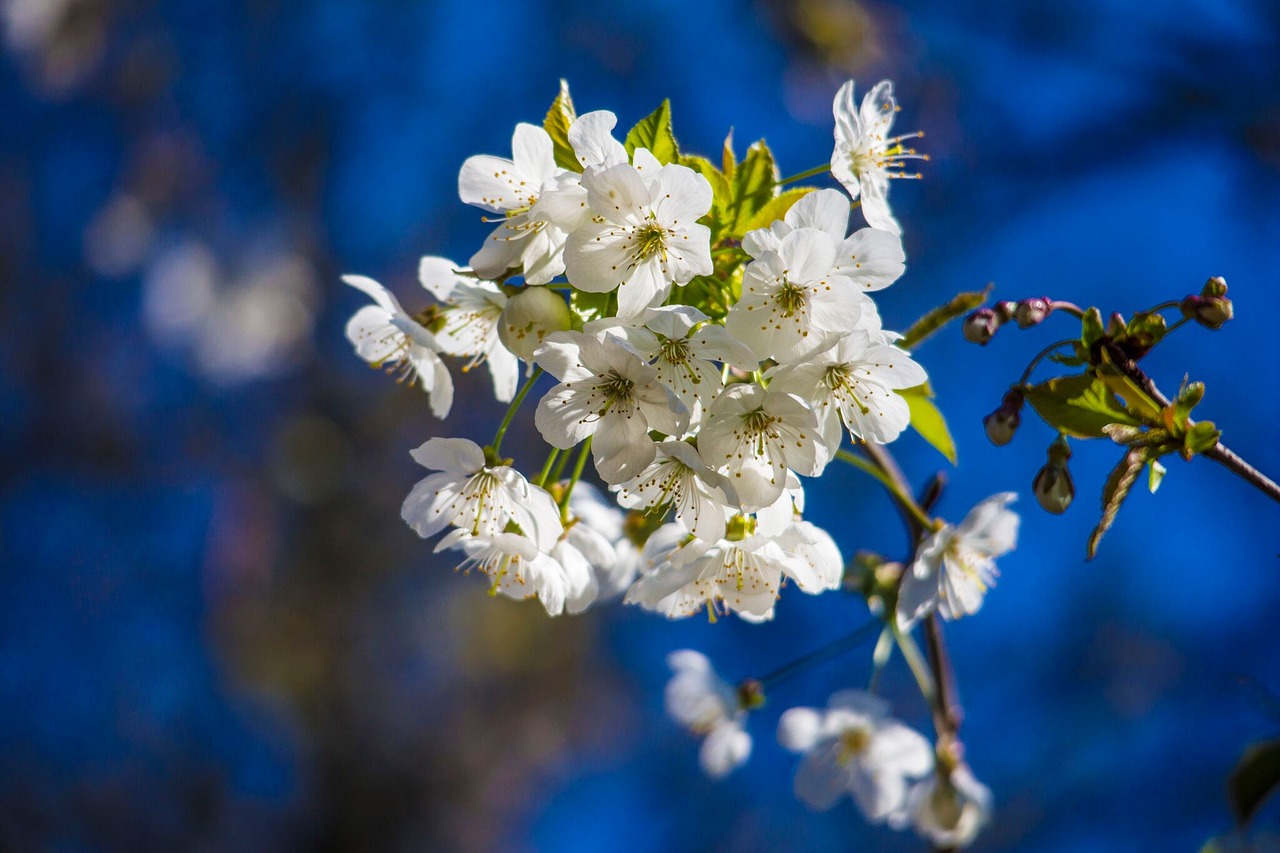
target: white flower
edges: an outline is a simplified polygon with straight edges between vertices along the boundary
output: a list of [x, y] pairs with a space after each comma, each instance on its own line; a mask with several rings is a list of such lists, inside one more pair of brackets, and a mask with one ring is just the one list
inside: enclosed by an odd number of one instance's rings
[[854, 81], [847, 81], [837, 93], [833, 103], [835, 144], [831, 161], [831, 172], [856, 200], [861, 196], [861, 206], [865, 218], [870, 226], [901, 234], [900, 227], [892, 215], [887, 200], [889, 178], [920, 178], [920, 174], [903, 172], [908, 160], [929, 159], [910, 148], [903, 148], [902, 142], [923, 135], [915, 132], [890, 138], [889, 131], [897, 108], [891, 82], [886, 80], [879, 83], [864, 96], [860, 109], [854, 106]]
[[962, 848], [970, 845], [989, 818], [992, 807], [992, 796], [990, 790], [975, 778], [967, 766], [962, 765], [951, 771], [947, 780], [935, 774], [917, 783], [911, 790], [908, 797], [907, 811], [912, 825], [918, 833], [938, 848]]
[[858, 330], [844, 336], [822, 351], [814, 354], [804, 363], [783, 365], [771, 371], [769, 390], [794, 394], [809, 402], [817, 413], [826, 447], [833, 455], [842, 442], [842, 422], [854, 439], [886, 444], [896, 439], [910, 424], [910, 413], [906, 400], [895, 390], [919, 386], [928, 379], [925, 370], [902, 350], [875, 342], [869, 332]]
[[[821, 528], [807, 521], [796, 520], [776, 538], [778, 542], [794, 559], [806, 567], [804, 571], [795, 574], [798, 585], [807, 592], [813, 593], [825, 590], [834, 590], [839, 588], [843, 579], [844, 563], [838, 547], [830, 535]], [[804, 578], [804, 583], [800, 585], [799, 578]]]
[[767, 390], [753, 384], [735, 384], [724, 390], [711, 407], [698, 439], [699, 453], [708, 466], [726, 475], [745, 511], [751, 511], [772, 505], [782, 494], [787, 485], [787, 472], [792, 469], [801, 475], [814, 476], [820, 473], [830, 456], [820, 440], [816, 415], [798, 396]]
[[597, 471], [606, 482], [617, 483], [638, 475], [656, 456], [655, 444], [648, 434], [651, 428], [668, 435], [681, 435], [687, 425], [687, 411], [677, 397], [657, 381], [656, 371], [617, 341], [574, 332], [559, 332], [548, 336], [535, 355], [538, 364], [561, 381], [539, 402], [534, 422], [545, 440], [554, 447], [567, 450], [593, 434], [592, 453]]
[[463, 202], [504, 216], [502, 223], [492, 232], [481, 249], [471, 259], [470, 264], [483, 278], [497, 278], [519, 266], [527, 283], [544, 284], [564, 271], [563, 251], [566, 233], [535, 210], [540, 194], [556, 188], [558, 176], [564, 171], [555, 165], [553, 143], [544, 128], [521, 122], [515, 129], [512, 142], [513, 156], [510, 160], [489, 155], [476, 155], [465, 160], [459, 175], [459, 195]]
[[758, 510], [754, 514], [757, 524], [757, 532], [764, 535], [776, 536], [786, 531], [804, 510], [805, 496], [803, 485], [798, 476], [792, 471], [788, 471], [783, 492], [774, 503]]
[[487, 466], [484, 452], [475, 442], [461, 438], [432, 438], [411, 452], [413, 459], [425, 468], [437, 471], [417, 483], [403, 503], [401, 516], [420, 536], [427, 538], [452, 524], [472, 536], [491, 536], [508, 531], [508, 525], [513, 522], [540, 550], [548, 550], [555, 544], [563, 530], [555, 501], [545, 490], [530, 484], [517, 470], [505, 465]]
[[457, 569], [468, 572], [476, 568], [490, 580], [490, 595], [503, 594], [515, 599], [539, 598], [550, 616], [558, 615], [565, 611], [566, 602], [577, 597], [590, 582], [590, 576], [581, 563], [570, 560], [562, 562], [541, 551], [532, 540], [521, 534], [510, 532], [487, 536], [473, 536], [463, 529], [455, 529], [441, 540], [435, 550], [460, 549], [467, 556]]
[[856, 326], [869, 299], [848, 276], [835, 272], [838, 243], [824, 231], [807, 227], [793, 230], [780, 239], [776, 250], [767, 251], [746, 267], [743, 277], [741, 298], [732, 306], [726, 319], [726, 327], [732, 336], [749, 346], [760, 359], [772, 358], [780, 362], [800, 360], [826, 344], [831, 336], [842, 334]]
[[569, 500], [570, 522], [563, 537], [550, 554], [558, 560], [581, 560], [587, 565], [591, 580], [586, 588], [576, 597], [568, 602], [568, 610], [572, 613], [580, 612], [595, 603], [618, 596], [633, 582], [639, 567], [639, 552], [624, 535], [624, 518], [620, 511], [604, 499], [594, 485], [580, 480], [574, 487]]
[[674, 284], [684, 284], [697, 275], [711, 274], [710, 230], [696, 221], [708, 212], [712, 203], [712, 190], [706, 178], [687, 167], [671, 164], [643, 176], [635, 166], [624, 163], [585, 173], [582, 178], [593, 218], [570, 234], [565, 249], [566, 274], [572, 284], [582, 291], [602, 293], [618, 289], [618, 317], [636, 317], [646, 308], [661, 304]]
[[759, 364], [751, 350], [733, 337], [721, 326], [708, 322], [709, 318], [693, 306], [680, 305], [648, 309], [642, 316], [643, 326], [630, 325], [612, 318], [588, 324], [587, 330], [597, 330], [623, 339], [657, 370], [659, 380], [674, 392], [690, 411], [689, 429], [694, 432], [701, 423], [704, 410], [723, 388], [721, 369], [713, 362], [722, 362], [747, 372], [755, 370]]
[[959, 526], [946, 525], [923, 544], [913, 564], [904, 576], [899, 592], [897, 615], [899, 627], [905, 631], [934, 608], [947, 620], [976, 613], [982, 606], [984, 595], [999, 575], [993, 559], [1015, 548], [1020, 518], [1005, 506], [1016, 499], [1015, 493], [1000, 493], [987, 498], [972, 509]]
[[678, 523], [701, 540], [712, 542], [724, 537], [727, 516], [732, 514], [734, 504], [723, 489], [723, 477], [707, 467], [694, 447], [684, 441], [668, 440], [658, 445], [655, 460], [635, 477], [618, 485], [618, 501], [622, 506], [633, 509], [671, 508]]
[[634, 583], [623, 601], [674, 618], [688, 617], [706, 608], [712, 615], [718, 607], [752, 621], [770, 620], [783, 578], [791, 578], [803, 592], [815, 594], [831, 587], [829, 570], [821, 551], [807, 549], [823, 547], [808, 530], [797, 535], [774, 537], [740, 532], [712, 543], [690, 537], [680, 524], [667, 524], [651, 535], [642, 553], [642, 576]]
[[755, 259], [770, 251], [778, 252], [784, 238], [793, 231], [804, 228], [814, 228], [828, 235], [837, 245], [831, 273], [849, 278], [864, 292], [880, 290], [893, 284], [905, 271], [905, 257], [900, 236], [896, 233], [875, 228], [863, 228], [847, 236], [850, 208], [848, 197], [834, 189], [823, 189], [806, 194], [788, 210], [783, 220], [777, 220], [768, 227], [748, 232], [743, 239], [743, 248]]
[[667, 712], [674, 720], [694, 733], [705, 737], [699, 753], [699, 762], [705, 774], [718, 779], [745, 763], [751, 753], [752, 739], [744, 727], [746, 714], [741, 705], [737, 690], [719, 678], [706, 657], [697, 651], [686, 649], [668, 654], [667, 662], [674, 674], [665, 689], [665, 704]]
[[503, 345], [499, 337], [498, 322], [507, 303], [507, 297], [495, 282], [459, 275], [455, 264], [447, 258], [424, 256], [419, 263], [419, 279], [422, 285], [447, 307], [443, 311], [444, 327], [436, 336], [444, 354], [471, 358], [461, 369], [465, 372], [486, 361], [491, 372], [496, 400], [509, 403], [515, 394], [519, 379], [519, 365], [517, 357]]
[[906, 804], [908, 780], [924, 776], [933, 768], [934, 752], [925, 737], [889, 716], [886, 701], [860, 690], [842, 690], [830, 697], [827, 709], [791, 708], [779, 719], [778, 740], [785, 749], [804, 754], [794, 781], [795, 794], [814, 810], [828, 810], [847, 792], [870, 822], [883, 822], [901, 813]]
[[432, 333], [406, 313], [392, 294], [376, 281], [362, 276], [349, 275], [342, 278], [343, 282], [371, 296], [377, 304], [361, 308], [346, 324], [346, 335], [360, 357], [375, 367], [386, 367], [399, 374], [398, 379], [419, 383], [427, 393], [433, 415], [442, 419], [447, 416], [452, 404], [454, 390], [451, 375], [439, 356], [440, 344]]
[[[586, 113], [577, 117], [568, 130], [569, 142], [584, 172], [628, 163], [626, 148], [611, 135], [618, 121], [614, 113], [602, 110]], [[589, 222], [592, 214], [588, 206], [587, 193], [581, 182], [582, 173], [565, 169], [557, 178], [554, 187], [544, 190], [535, 207], [534, 216], [547, 219], [567, 233]]]

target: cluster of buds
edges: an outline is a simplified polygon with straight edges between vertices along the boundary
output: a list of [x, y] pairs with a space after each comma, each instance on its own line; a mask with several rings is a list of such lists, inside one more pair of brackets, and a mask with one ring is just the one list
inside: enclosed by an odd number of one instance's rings
[[1060, 434], [1056, 440], [1050, 445], [1047, 452], [1048, 460], [1036, 475], [1033, 481], [1033, 492], [1041, 507], [1052, 514], [1062, 514], [1070, 505], [1074, 496], [1074, 485], [1067, 466], [1071, 453], [1066, 437]]
[[983, 346], [990, 341], [1001, 326], [1012, 321], [1016, 322], [1020, 328], [1027, 329], [1042, 322], [1057, 308], [1057, 302], [1047, 297], [1032, 297], [1015, 302], [1006, 300], [996, 303], [994, 307], [977, 309], [965, 317], [962, 329], [964, 337], [969, 341]]
[[1179, 304], [1183, 318], [1192, 319], [1209, 329], [1216, 330], [1233, 318], [1233, 306], [1231, 300], [1226, 297], [1227, 285], [1223, 276], [1209, 278], [1199, 295], [1189, 295]]

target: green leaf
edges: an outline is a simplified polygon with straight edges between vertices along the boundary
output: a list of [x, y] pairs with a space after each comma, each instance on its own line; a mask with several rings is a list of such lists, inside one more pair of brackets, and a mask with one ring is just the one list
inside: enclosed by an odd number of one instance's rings
[[624, 146], [629, 156], [638, 148], [647, 148], [661, 164], [669, 164], [679, 160], [679, 150], [671, 128], [671, 117], [669, 100], [665, 100], [655, 111], [635, 125], [628, 133], [624, 141]]
[[1146, 453], [1140, 449], [1130, 449], [1109, 475], [1103, 489], [1102, 500], [1103, 509], [1101, 518], [1088, 540], [1087, 559], [1092, 559], [1095, 555], [1101, 539], [1111, 527], [1122, 504], [1129, 494], [1146, 461]]
[[722, 170], [726, 177], [732, 180], [736, 166], [736, 157], [733, 146], [733, 129], [731, 128], [727, 134], [722, 147]]
[[1190, 427], [1190, 414], [1193, 409], [1203, 399], [1205, 387], [1202, 382], [1184, 383], [1172, 407], [1166, 409], [1164, 413], [1166, 425], [1175, 435], [1183, 435]]
[[1221, 433], [1212, 421], [1203, 421], [1190, 426], [1184, 438], [1182, 456], [1188, 460], [1195, 455], [1203, 453], [1217, 445]]
[[732, 203], [732, 192], [728, 178], [708, 159], [702, 156], [681, 154], [679, 159], [679, 163], [692, 169], [705, 177], [711, 186], [713, 194], [713, 204], [709, 213], [700, 220], [711, 228], [711, 244], [715, 244], [726, 227]]
[[813, 187], [796, 187], [788, 190], [774, 197], [756, 212], [752, 218], [745, 226], [745, 230], [749, 231], [767, 227], [777, 220], [783, 219], [791, 207], [804, 196], [817, 189]]
[[1080, 342], [1073, 342], [1073, 352], [1069, 354], [1056, 352], [1052, 353], [1048, 356], [1049, 360], [1065, 366], [1075, 367], [1083, 365], [1088, 363], [1088, 357], [1087, 353]]
[[779, 176], [773, 156], [764, 140], [759, 140], [751, 145], [742, 161], [735, 168], [730, 182], [732, 190], [732, 215], [729, 221], [730, 235], [740, 237], [746, 233], [748, 224], [759, 210], [773, 198]]
[[1153, 458], [1148, 461], [1148, 486], [1151, 494], [1155, 494], [1162, 482], [1167, 470], [1158, 460]]
[[913, 323], [896, 345], [906, 349], [911, 349], [936, 332], [949, 322], [968, 313], [985, 302], [994, 285], [990, 283], [981, 291], [961, 292], [946, 303], [932, 309]]
[[910, 425], [924, 440], [937, 450], [954, 466], [957, 461], [956, 448], [942, 413], [932, 401], [933, 393], [929, 385], [925, 384], [906, 389], [896, 391], [907, 401], [910, 413]]
[[1246, 825], [1266, 798], [1280, 788], [1280, 738], [1255, 744], [1248, 747], [1228, 778], [1228, 797], [1238, 826]]
[[1112, 424], [1139, 426], [1143, 422], [1129, 414], [1101, 380], [1087, 374], [1056, 378], [1025, 389], [1026, 399], [1045, 422], [1059, 431], [1077, 438], [1095, 438], [1107, 435], [1105, 427]]
[[1098, 377], [1115, 394], [1124, 400], [1126, 409], [1135, 417], [1145, 422], [1161, 422], [1162, 408], [1138, 383], [1116, 367], [1105, 347], [1100, 353], [1101, 365], [1097, 372]]
[[551, 138], [553, 145], [555, 163], [562, 168], [581, 172], [582, 168], [568, 140], [568, 129], [576, 118], [576, 113], [567, 81], [562, 78], [559, 93], [545, 116], [543, 127]]
[[1135, 346], [1145, 353], [1161, 341], [1167, 332], [1167, 324], [1165, 318], [1159, 313], [1138, 312], [1129, 322], [1125, 330], [1126, 349], [1132, 353], [1138, 352]]
[[1104, 336], [1105, 332], [1100, 311], [1095, 307], [1091, 307], [1084, 314], [1082, 321], [1082, 342], [1087, 350]]
[[575, 321], [579, 320], [584, 323], [607, 315], [612, 292], [598, 293], [585, 292], [574, 289], [570, 295], [570, 306], [575, 316]]

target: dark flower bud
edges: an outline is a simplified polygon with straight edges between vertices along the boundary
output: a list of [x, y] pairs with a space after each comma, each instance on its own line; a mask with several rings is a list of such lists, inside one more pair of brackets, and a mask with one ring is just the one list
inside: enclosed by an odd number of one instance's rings
[[1011, 321], [1014, 319], [1017, 306], [1016, 302], [1006, 300], [995, 303], [994, 310], [1002, 323]]
[[1054, 311], [1053, 301], [1046, 297], [1034, 297], [1023, 300], [1017, 304], [1014, 313], [1014, 317], [1020, 328], [1027, 328], [1039, 324]]
[[962, 328], [963, 335], [967, 341], [981, 345], [988, 343], [1004, 321], [991, 308], [982, 308], [971, 313], [965, 318]]
[[758, 709], [766, 703], [766, 697], [762, 683], [756, 679], [747, 679], [737, 686], [737, 696], [740, 709], [748, 711]]
[[[1233, 306], [1231, 300], [1222, 295], [1200, 296], [1191, 295], [1185, 298], [1179, 307], [1184, 317], [1193, 319], [1207, 328], [1215, 330], [1233, 318]], [[1225, 293], [1225, 283], [1222, 287]]]
[[1016, 390], [1010, 390], [1004, 397], [1001, 405], [982, 420], [988, 438], [995, 446], [1004, 446], [1011, 441], [1020, 423], [1020, 411], [1024, 401], [1023, 393]]
[[1046, 511], [1055, 514], [1062, 514], [1070, 505], [1074, 497], [1074, 485], [1067, 466], [1071, 451], [1065, 437], [1060, 435], [1048, 448], [1048, 461], [1037, 474], [1033, 481], [1033, 492], [1037, 500]]

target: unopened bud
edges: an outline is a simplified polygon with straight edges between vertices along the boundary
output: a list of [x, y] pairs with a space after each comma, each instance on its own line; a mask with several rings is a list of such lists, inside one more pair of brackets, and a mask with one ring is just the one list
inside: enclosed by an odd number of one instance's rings
[[988, 438], [995, 446], [1004, 446], [1010, 442], [1020, 424], [1020, 411], [1023, 405], [1024, 397], [1021, 391], [1014, 389], [1006, 393], [999, 407], [983, 419], [983, 424]]
[[738, 703], [740, 708], [748, 711], [760, 708], [765, 704], [766, 700], [763, 684], [758, 679], [747, 679], [738, 685], [737, 692]]
[[1193, 295], [1185, 298], [1180, 307], [1183, 316], [1194, 320], [1207, 328], [1215, 330], [1233, 318], [1233, 306], [1231, 300], [1222, 295], [1206, 296], [1197, 296]]
[[1033, 492], [1037, 500], [1046, 511], [1055, 514], [1062, 514], [1070, 505], [1074, 497], [1074, 485], [1067, 466], [1071, 453], [1065, 437], [1060, 436], [1048, 449], [1048, 461], [1037, 474], [1033, 481]]
[[962, 328], [963, 335], [968, 342], [984, 345], [990, 341], [1003, 322], [994, 310], [989, 308], [982, 308], [971, 313], [965, 318]]
[[1027, 328], [1039, 324], [1054, 311], [1053, 301], [1046, 297], [1035, 297], [1022, 300], [1017, 305], [1014, 312], [1014, 317], [1020, 328]]
[[1202, 290], [1200, 295], [1204, 297], [1224, 297], [1227, 292], [1227, 285], [1224, 277], [1216, 276], [1207, 280]]
[[995, 303], [994, 311], [1002, 323], [1014, 320], [1017, 307], [1017, 303], [1011, 301], [1006, 300]]
[[533, 353], [542, 343], [545, 337], [553, 332], [570, 329], [572, 317], [566, 301], [560, 294], [549, 288], [541, 286], [526, 286], [509, 299], [502, 313], [498, 326], [499, 338], [506, 348], [525, 361], [533, 361]]

